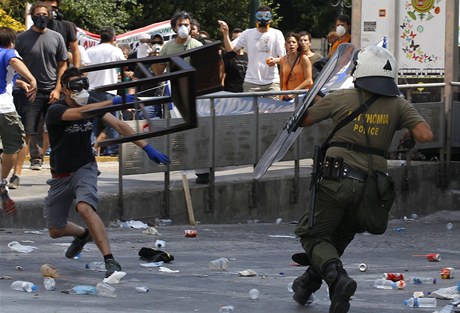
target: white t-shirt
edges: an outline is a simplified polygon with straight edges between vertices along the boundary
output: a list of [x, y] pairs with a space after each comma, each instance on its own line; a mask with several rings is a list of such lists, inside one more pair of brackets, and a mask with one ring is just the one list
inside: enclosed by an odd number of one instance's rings
[[86, 66], [91, 64], [91, 63], [90, 59], [86, 50], [83, 46], [79, 45], [78, 44], [78, 48], [80, 53], [80, 63], [82, 66]]
[[[109, 43], [102, 43], [87, 50], [87, 53], [92, 65], [117, 61], [126, 60], [123, 53], [121, 49]], [[118, 76], [116, 67], [110, 69], [88, 72], [88, 77], [91, 89], [104, 85], [114, 84], [118, 82]], [[116, 95], [117, 91], [112, 89], [109, 93]]]
[[269, 67], [266, 63], [266, 59], [269, 57], [280, 57], [286, 55], [284, 37], [281, 31], [270, 27], [267, 32], [259, 32], [256, 27], [243, 31], [241, 35], [233, 41], [236, 49], [244, 48], [248, 56], [248, 64], [245, 78], [245, 82], [263, 85], [280, 82], [280, 80], [277, 66]]

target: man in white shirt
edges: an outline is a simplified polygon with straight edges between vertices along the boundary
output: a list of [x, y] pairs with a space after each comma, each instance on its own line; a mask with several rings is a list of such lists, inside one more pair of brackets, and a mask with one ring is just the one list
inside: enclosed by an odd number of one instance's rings
[[[106, 26], [101, 29], [100, 34], [101, 41], [99, 45], [89, 48], [87, 52], [91, 65], [126, 60], [122, 50], [114, 45], [116, 38], [115, 30], [111, 26]], [[118, 83], [118, 73], [116, 68], [110, 68], [110, 69], [88, 72], [89, 84], [93, 89], [100, 86], [114, 84]], [[107, 92], [98, 92], [93, 94], [96, 99], [100, 102], [107, 100], [112, 100], [117, 94], [117, 90], [111, 90]], [[106, 155], [118, 155], [118, 144], [107, 147]], [[106, 127], [107, 138], [116, 138], [118, 135], [116, 131], [110, 127]], [[98, 121], [94, 120], [93, 135], [97, 138]]]
[[283, 57], [286, 54], [284, 37], [281, 31], [270, 27], [272, 19], [271, 7], [266, 6], [260, 6], [256, 13], [256, 19], [257, 21], [256, 28], [247, 29], [237, 38], [231, 42], [228, 33], [228, 25], [223, 21], [218, 21], [224, 34], [224, 44], [227, 52], [232, 51], [236, 52], [242, 48], [247, 52], [248, 58], [248, 63], [243, 88], [245, 92], [256, 91], [280, 91], [280, 78], [275, 58]]

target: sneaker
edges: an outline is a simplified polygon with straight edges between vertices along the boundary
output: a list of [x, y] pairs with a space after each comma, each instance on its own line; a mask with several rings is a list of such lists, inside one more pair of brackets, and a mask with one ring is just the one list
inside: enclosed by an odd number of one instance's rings
[[41, 170], [42, 168], [42, 160], [40, 159], [32, 159], [31, 162], [30, 169], [33, 170]]
[[13, 189], [17, 189], [20, 185], [20, 177], [14, 174], [10, 177], [10, 178], [9, 182], [7, 186], [8, 188]]
[[121, 271], [122, 269], [120, 265], [116, 260], [112, 259], [107, 259], [105, 262], [106, 271], [105, 276], [107, 278], [112, 275], [115, 271]]
[[64, 255], [68, 258], [73, 258], [79, 254], [82, 250], [85, 244], [88, 242], [92, 241], [92, 239], [91, 235], [87, 229], [86, 228], [87, 234], [84, 238], [82, 238], [74, 237], [74, 239], [71, 244], [67, 249]]
[[0, 184], [0, 196], [2, 204], [3, 211], [9, 216], [15, 215], [16, 213], [16, 208], [15, 203], [9, 196], [9, 191], [5, 181]]

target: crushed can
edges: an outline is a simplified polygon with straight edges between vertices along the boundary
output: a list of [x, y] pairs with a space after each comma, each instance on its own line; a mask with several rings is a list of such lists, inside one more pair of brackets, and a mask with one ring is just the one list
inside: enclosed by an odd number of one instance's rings
[[186, 230], [184, 231], [185, 233], [185, 237], [196, 237], [197, 235], [197, 231], [195, 230]]
[[394, 282], [398, 282], [399, 281], [404, 280], [404, 274], [402, 273], [384, 273], [384, 275], [385, 279], [390, 280]]
[[441, 258], [440, 254], [432, 253], [430, 253], [426, 255], [427, 260], [431, 262], [438, 262], [442, 259]]
[[455, 272], [454, 268], [450, 267], [446, 267], [441, 269], [440, 274], [442, 279], [453, 279], [455, 276], [454, 272]]

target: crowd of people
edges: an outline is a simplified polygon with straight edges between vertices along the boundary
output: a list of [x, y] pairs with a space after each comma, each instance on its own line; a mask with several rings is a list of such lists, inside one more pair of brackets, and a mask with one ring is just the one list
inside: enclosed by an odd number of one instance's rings
[[[79, 68], [87, 65], [175, 54], [214, 42], [189, 12], [177, 11], [171, 19], [171, 27], [177, 35], [166, 43], [159, 34], [141, 36], [137, 50], [131, 52], [128, 46], [117, 46], [115, 29], [109, 26], [100, 29], [100, 44], [86, 50], [78, 45], [75, 25], [63, 19], [59, 1], [35, 2], [29, 10], [34, 26], [17, 36], [10, 28], [0, 28], [0, 132], [3, 146], [0, 190], [4, 212], [12, 216], [16, 209], [11, 199], [7, 200], [8, 188], [18, 188], [26, 155], [30, 153], [31, 169], [41, 170], [43, 157], [50, 146], [51, 179], [46, 182], [50, 187], [44, 204], [44, 217], [51, 238], [70, 236], [75, 237], [65, 254], [69, 259], [78, 255], [88, 241], [94, 241], [102, 254], [106, 267], [106, 277], [122, 269], [111, 252], [108, 236], [102, 221], [97, 213], [97, 180], [98, 172], [94, 149], [98, 149], [98, 140], [124, 135], [132, 135], [135, 131], [123, 120], [131, 114], [133, 118], [165, 118], [161, 105], [150, 106], [141, 112], [122, 111], [124, 118], [119, 118], [116, 113], [106, 113], [93, 119], [84, 118], [82, 111], [123, 103], [119, 91], [95, 92], [94, 88], [127, 80], [136, 80], [146, 77], [145, 69], [134, 68], [108, 69], [83, 74]], [[376, 102], [369, 111], [388, 116], [388, 123], [379, 126], [378, 134], [357, 133], [351, 124], [338, 130], [325, 154], [327, 160], [333, 160], [341, 170], [323, 174], [317, 195], [316, 221], [313, 225], [308, 209], [295, 230], [305, 251], [304, 256], [309, 267], [293, 284], [294, 300], [303, 306], [324, 281], [328, 284], [331, 301], [330, 313], [348, 312], [350, 298], [356, 290], [356, 282], [346, 273], [340, 258], [356, 233], [364, 230], [356, 223], [356, 209], [362, 197], [370, 170], [386, 171], [385, 154], [396, 130], [407, 128], [418, 142], [430, 141], [433, 135], [429, 126], [412, 105], [401, 97], [395, 81], [397, 77], [397, 63], [389, 51], [379, 47], [368, 47], [355, 54], [353, 73], [355, 88], [335, 92], [319, 100], [303, 117], [302, 126], [309, 126], [331, 117], [336, 125], [364, 102]], [[343, 15], [337, 17], [334, 30], [328, 34], [330, 49], [326, 58], [313, 50], [311, 34], [307, 32], [285, 34], [271, 26], [273, 14], [269, 6], [261, 6], [256, 13], [256, 27], [243, 30], [237, 27], [231, 31], [226, 22], [219, 19], [218, 24], [223, 38], [221, 76], [223, 90], [230, 92], [270, 92], [298, 90], [308, 91], [324, 64], [340, 44], [350, 42], [350, 18]], [[133, 101], [136, 95], [158, 96], [168, 92], [166, 86], [156, 83], [128, 91], [126, 100]], [[142, 139], [134, 142], [156, 163], [166, 165], [170, 162], [168, 156], [158, 151]], [[152, 75], [159, 75], [169, 70], [166, 63], [151, 63], [149, 69]], [[82, 227], [67, 220], [69, 211], [74, 208], [87, 226]], [[209, 174], [204, 170], [197, 170], [197, 183], [207, 183]], [[117, 155], [117, 145], [105, 149], [106, 154]], [[284, 94], [279, 100], [292, 101], [295, 95]], [[364, 119], [354, 121], [367, 129]]]

